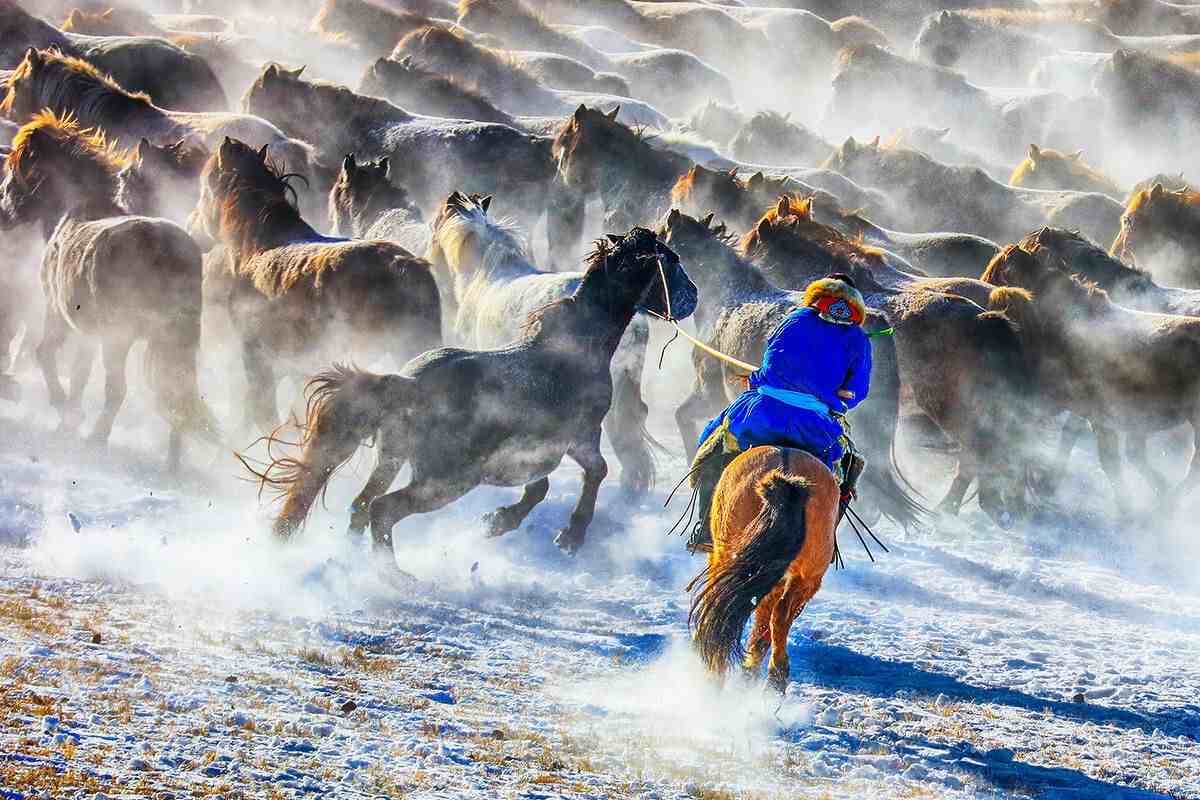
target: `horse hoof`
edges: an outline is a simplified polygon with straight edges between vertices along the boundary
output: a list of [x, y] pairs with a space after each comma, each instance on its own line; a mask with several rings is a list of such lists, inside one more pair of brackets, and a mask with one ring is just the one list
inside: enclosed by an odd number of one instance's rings
[[555, 539], [555, 543], [564, 554], [571, 556], [575, 556], [583, 544], [584, 540], [583, 535], [575, 532], [571, 528], [567, 528], [560, 531]]
[[498, 538], [515, 529], [514, 528], [501, 510], [484, 513], [480, 519], [485, 527], [485, 534], [486, 538]]
[[789, 679], [787, 674], [773, 670], [768, 671], [767, 686], [772, 690], [780, 695], [785, 695]]

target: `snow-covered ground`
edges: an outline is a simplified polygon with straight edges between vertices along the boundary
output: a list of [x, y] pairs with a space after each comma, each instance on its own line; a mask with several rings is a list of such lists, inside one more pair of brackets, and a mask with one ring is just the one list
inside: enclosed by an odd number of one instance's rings
[[[665, 531], [675, 517], [660, 506], [683, 461], [664, 456], [660, 491], [634, 506], [607, 483], [588, 544], [575, 560], [562, 557], [551, 542], [577, 497], [579, 470], [565, 465], [553, 478], [551, 495], [521, 530], [501, 540], [482, 539], [477, 516], [513, 494], [481, 489], [442, 514], [408, 521], [397, 529], [397, 559], [417, 580], [401, 582], [373, 571], [360, 545], [345, 540], [343, 510], [361, 481], [365, 458], [337, 481], [301, 539], [284, 548], [270, 541], [251, 486], [238, 482], [232, 458], [211, 456], [172, 491], [159, 475], [158, 424], [133, 399], [110, 455], [90, 453], [50, 436], [45, 415], [4, 406], [0, 419], [0, 797], [546, 797], [641, 798], [1200, 797], [1200, 581], [1188, 519], [1119, 526], [1083, 509], [1107, 508], [1107, 488], [1094, 474], [1063, 496], [1064, 507], [1013, 532], [1000, 532], [973, 509], [921, 533], [879, 527], [891, 551], [873, 564], [843, 535], [847, 569], [830, 573], [789, 640], [793, 679], [784, 698], [740, 681], [718, 689], [702, 674], [687, 645], [685, 584], [699, 567]], [[678, 398], [678, 376], [653, 386], [657, 431], [671, 444], [668, 393]]]

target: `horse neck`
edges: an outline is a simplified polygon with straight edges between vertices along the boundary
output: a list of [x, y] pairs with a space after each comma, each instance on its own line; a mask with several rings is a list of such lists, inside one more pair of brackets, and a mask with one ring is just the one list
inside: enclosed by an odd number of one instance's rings
[[759, 268], [740, 256], [732, 247], [720, 242], [713, 242], [696, 260], [700, 264], [694, 275], [702, 302], [697, 311], [697, 323], [702, 329], [722, 311], [743, 302], [747, 297], [779, 291], [764, 275]]
[[471, 253], [452, 269], [455, 279], [456, 294], [461, 298], [467, 295], [473, 288], [484, 293], [490, 288], [522, 277], [541, 273], [520, 249], [505, 241], [495, 241], [485, 246], [483, 250]]
[[292, 244], [324, 240], [324, 238], [302, 219], [299, 212], [289, 213], [280, 208], [278, 213], [285, 214], [286, 218], [282, 221], [268, 225], [261, 222], [260, 216], [268, 207], [251, 208], [244, 205], [239, 209], [240, 215], [251, 220], [248, 224], [244, 224], [239, 234], [227, 236], [227, 243], [243, 258], [268, 250]]
[[636, 312], [636, 300], [631, 298], [628, 287], [613, 287], [601, 266], [586, 274], [570, 301], [570, 310], [553, 322], [553, 329], [539, 336], [539, 344], [552, 349], [566, 349], [579, 359], [587, 362], [592, 366], [606, 371], [621, 339]]
[[689, 161], [672, 153], [656, 150], [643, 142], [638, 142], [639, 146], [646, 148], [639, 158], [610, 160], [606, 165], [607, 194], [611, 194], [622, 191], [643, 194], [649, 197], [668, 196], [681, 175], [687, 172], [691, 165]]

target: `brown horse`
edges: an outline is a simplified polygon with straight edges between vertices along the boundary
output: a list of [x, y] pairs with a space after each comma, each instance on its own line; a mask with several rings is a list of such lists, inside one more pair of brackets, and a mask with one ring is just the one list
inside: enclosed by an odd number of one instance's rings
[[227, 138], [206, 163], [201, 178], [201, 197], [193, 218], [193, 229], [228, 248], [231, 280], [227, 304], [241, 340], [243, 361], [250, 380], [246, 405], [259, 429], [266, 431], [276, 427], [275, 371], [294, 359], [296, 371], [305, 372], [331, 352], [359, 357], [390, 355], [400, 364], [441, 342], [441, 317], [437, 285], [426, 261], [389, 242], [325, 238], [312, 229], [288, 200], [288, 184], [278, 168], [268, 159], [266, 146], [257, 152], [240, 141]]
[[1039, 252], [1039, 248], [1044, 249], [1059, 259], [1067, 270], [1105, 290], [1116, 303], [1135, 310], [1200, 317], [1200, 289], [1188, 289], [1165, 287], [1157, 284], [1149, 273], [1127, 264], [1110, 255], [1101, 247], [1075, 232], [1057, 228], [1044, 228], [1020, 240], [1020, 247], [1031, 252]]
[[1030, 144], [1026, 158], [1017, 165], [1008, 181], [1011, 186], [1040, 189], [1061, 190], [1102, 193], [1116, 198], [1123, 198], [1125, 193], [1115, 182], [1083, 160], [1083, 152], [1065, 153], [1049, 148], [1040, 148], [1035, 144]]
[[[692, 583], [704, 582], [694, 596], [689, 619], [698, 653], [709, 670], [722, 677], [731, 665], [744, 656], [743, 669], [756, 674], [769, 652], [768, 684], [781, 693], [786, 689], [790, 668], [786, 645], [791, 626], [818, 590], [834, 555], [839, 508], [839, 487], [833, 475], [823, 463], [804, 451], [774, 447], [755, 447], [742, 454], [726, 468], [715, 490], [711, 511], [713, 546], [706, 569]], [[747, 645], [743, 648], [741, 641], [745, 624], [754, 615]]]
[[410, 56], [399, 59], [379, 58], [366, 68], [357, 90], [360, 94], [385, 98], [395, 105], [415, 113], [452, 119], [462, 119], [518, 126], [516, 119], [498, 108], [483, 95], [450, 77], [417, 65]]
[[1200, 193], [1187, 190], [1169, 191], [1160, 183], [1155, 183], [1151, 188], [1133, 193], [1122, 216], [1120, 232], [1113, 242], [1110, 253], [1128, 262], [1138, 264], [1163, 283], [1189, 288], [1200, 288]]
[[137, 37], [91, 36], [61, 31], [26, 11], [16, 0], [0, 0], [0, 68], [12, 68], [18, 65], [29, 48], [55, 50], [65, 55], [84, 59], [112, 76], [131, 91], [144, 92], [162, 107], [196, 111], [221, 110], [227, 107], [228, 101], [211, 68], [205, 61], [162, 39], [148, 36]]
[[[1119, 508], [1126, 509], [1128, 494], [1122, 480], [1119, 431], [1128, 431], [1127, 453], [1156, 491], [1166, 493], [1168, 483], [1146, 462], [1145, 435], [1187, 422], [1192, 426], [1197, 445], [1189, 472], [1177, 493], [1195, 490], [1200, 476], [1200, 318], [1132, 311], [1113, 304], [1106, 292], [1063, 271], [1062, 262], [1044, 247], [1031, 251], [1011, 244], [990, 264], [984, 278], [1002, 288], [993, 294], [992, 307], [1002, 311], [1016, 322], [1029, 370], [1043, 400], [1089, 421], [1096, 435], [1101, 465], [1114, 487]], [[1075, 441], [1064, 438], [1059, 458], [1069, 452]]]
[[[583, 467], [583, 489], [569, 524], [555, 541], [569, 555], [582, 547], [607, 466], [600, 450], [601, 424], [612, 401], [611, 361], [622, 335], [638, 308], [685, 318], [696, 306], [696, 290], [674, 254], [648, 229], [636, 229], [598, 243], [582, 280], [573, 294], [541, 309], [520, 341], [496, 350], [438, 349], [410, 362], [399, 375], [378, 375], [338, 366], [312, 381], [301, 458], [280, 457], [259, 474], [262, 480], [283, 490], [287, 496], [275, 524], [275, 533], [286, 537], [299, 528], [331, 475], [352, 456], [362, 442], [373, 436], [379, 451], [377, 466], [352, 506], [351, 532], [361, 532], [369, 523], [376, 552], [391, 558], [393, 526], [406, 517], [442, 508], [480, 485], [525, 486], [520, 500], [489, 515], [492, 535], [515, 530], [548, 493], [548, 477], [566, 455]], [[412, 479], [405, 488], [386, 494], [405, 462], [412, 465]]]
[[163, 217], [185, 225], [199, 198], [199, 177], [210, 154], [204, 146], [188, 146], [183, 139], [171, 144], [157, 145], [143, 138], [133, 152], [133, 158], [120, 170], [117, 203], [129, 213]]
[[[6, 226], [39, 221], [48, 238], [40, 275], [47, 304], [44, 329], [36, 354], [49, 392], [50, 404], [59, 412], [62, 429], [73, 433], [82, 419], [81, 401], [99, 342], [105, 367], [105, 403], [89, 439], [104, 446], [126, 395], [126, 361], [131, 346], [140, 339], [147, 339], [147, 371], [160, 412], [171, 426], [167, 465], [174, 471], [180, 464], [183, 432], [198, 434], [214, 442], [217, 426], [199, 393], [195, 366], [200, 336], [201, 290], [201, 251], [181, 227], [166, 220], [126, 215], [115, 203], [119, 171], [129, 163], [130, 156], [111, 147], [100, 133], [81, 129], [72, 119], [45, 112], [23, 127], [16, 137], [0, 190], [0, 213]], [[69, 396], [62, 388], [57, 367], [57, 353], [71, 337], [81, 342], [72, 370]]]

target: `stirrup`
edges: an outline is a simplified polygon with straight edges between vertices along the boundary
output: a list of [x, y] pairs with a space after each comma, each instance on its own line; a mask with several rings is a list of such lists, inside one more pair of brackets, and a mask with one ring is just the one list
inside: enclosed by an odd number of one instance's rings
[[705, 553], [705, 554], [713, 552], [713, 545], [711, 536], [706, 536], [708, 533], [707, 527], [703, 521], [697, 521], [690, 534], [686, 544], [687, 549], [690, 554]]

